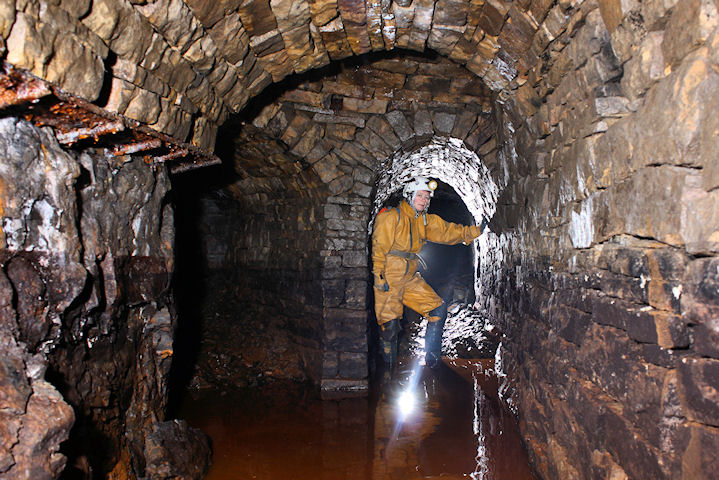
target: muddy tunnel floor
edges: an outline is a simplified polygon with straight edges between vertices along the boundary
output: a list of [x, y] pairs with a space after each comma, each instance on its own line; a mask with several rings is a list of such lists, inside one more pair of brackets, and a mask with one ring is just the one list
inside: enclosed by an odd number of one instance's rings
[[178, 415], [207, 433], [212, 439], [214, 455], [206, 480], [252, 479], [365, 479], [464, 478], [502, 480], [534, 479], [514, 417], [503, 409], [497, 397], [497, 381], [491, 360], [446, 360], [440, 368], [431, 370], [415, 361], [402, 362], [392, 379], [377, 378], [368, 398], [322, 399], [304, 384], [274, 382], [260, 387], [231, 391], [205, 389], [186, 395]]

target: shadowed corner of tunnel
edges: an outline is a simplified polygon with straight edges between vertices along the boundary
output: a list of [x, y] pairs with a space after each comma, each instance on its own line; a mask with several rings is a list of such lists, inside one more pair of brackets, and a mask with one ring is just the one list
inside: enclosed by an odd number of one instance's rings
[[[458, 276], [471, 275], [471, 269], [461, 267], [466, 267], [472, 264], [472, 253], [470, 247], [462, 244], [454, 245], [444, 245], [428, 242], [423, 249], [422, 255], [427, 265], [421, 272], [427, 281], [446, 302], [451, 301], [452, 284]], [[440, 180], [429, 208], [428, 213], [438, 215], [446, 221], [470, 226], [473, 222], [472, 215], [462, 200], [452, 187]]]
[[203, 219], [207, 214], [201, 199], [208, 195], [216, 197], [219, 202], [232, 200], [224, 197], [224, 189], [241, 177], [231, 159], [231, 145], [218, 142], [216, 151], [222, 163], [186, 173], [179, 173], [171, 176], [172, 187], [170, 197], [174, 209], [175, 231], [175, 271], [172, 278], [172, 290], [176, 304], [177, 320], [174, 344], [174, 355], [168, 382], [168, 398], [167, 413], [170, 419], [177, 415], [180, 403], [189, 386], [200, 350], [204, 322], [203, 310], [210, 286], [207, 281], [209, 270], [202, 253], [205, 249], [203, 243]]

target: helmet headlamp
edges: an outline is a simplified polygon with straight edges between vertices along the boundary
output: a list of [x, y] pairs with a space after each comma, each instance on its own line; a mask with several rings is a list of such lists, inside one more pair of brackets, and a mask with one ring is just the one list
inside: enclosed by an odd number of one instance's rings
[[414, 206], [414, 199], [418, 191], [428, 191], [431, 197], [433, 196], [434, 192], [438, 185], [437, 181], [428, 179], [423, 177], [416, 177], [406, 185], [403, 190], [403, 195], [410, 205]]

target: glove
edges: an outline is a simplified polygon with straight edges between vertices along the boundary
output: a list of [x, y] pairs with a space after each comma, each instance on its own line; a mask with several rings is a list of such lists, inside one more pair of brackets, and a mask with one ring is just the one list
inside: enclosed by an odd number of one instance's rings
[[384, 278], [382, 274], [380, 274], [375, 277], [375, 288], [376, 288], [380, 291], [386, 292], [389, 290], [389, 286], [387, 282]]

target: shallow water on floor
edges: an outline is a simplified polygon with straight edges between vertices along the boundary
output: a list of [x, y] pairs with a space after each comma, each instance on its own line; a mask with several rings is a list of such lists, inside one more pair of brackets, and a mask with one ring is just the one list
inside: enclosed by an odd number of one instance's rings
[[441, 478], [446, 479], [519, 480], [534, 479], [521, 443], [515, 418], [503, 409], [497, 399], [497, 382], [489, 360], [451, 360], [436, 371], [417, 365], [405, 365], [390, 379], [379, 381], [369, 397], [337, 400], [323, 400], [303, 386], [276, 384], [257, 389], [221, 394], [215, 391], [203, 391], [186, 400], [180, 415], [192, 425], [203, 429], [212, 439], [214, 456], [207, 480], [250, 479], [325, 479], [329, 480], [354, 479], [360, 480]]

